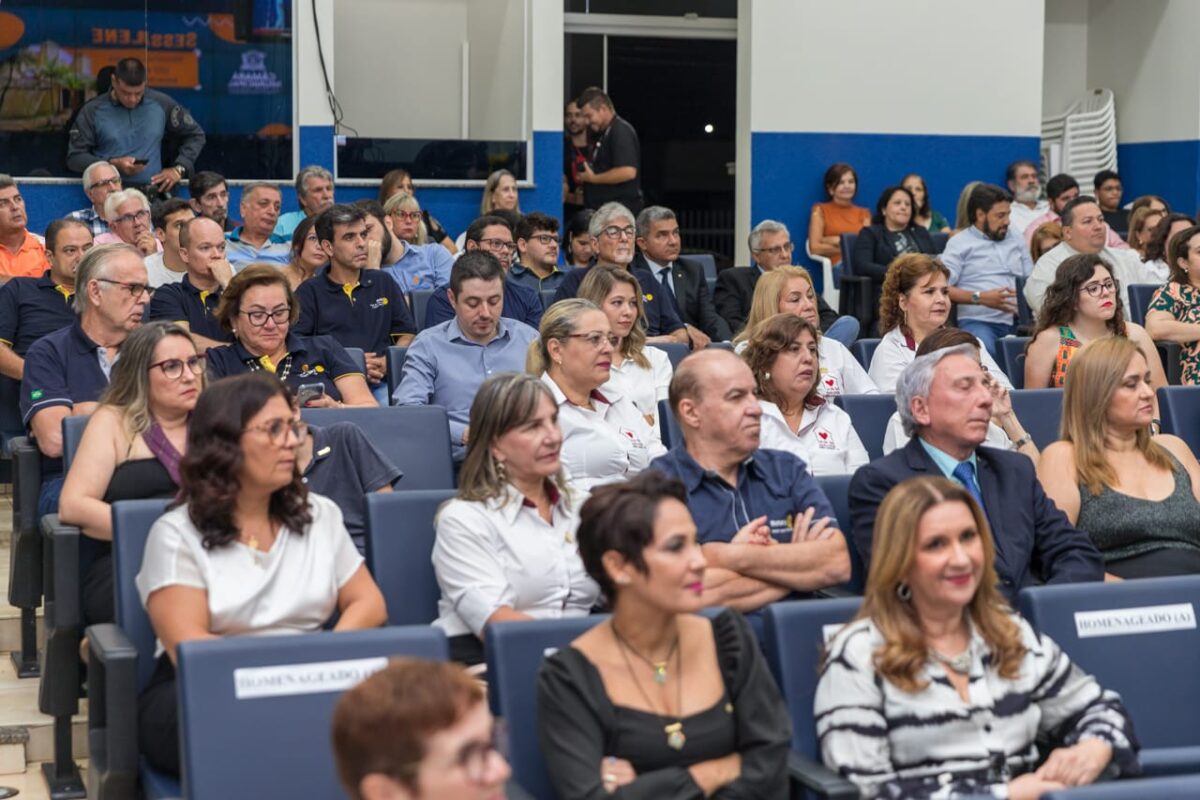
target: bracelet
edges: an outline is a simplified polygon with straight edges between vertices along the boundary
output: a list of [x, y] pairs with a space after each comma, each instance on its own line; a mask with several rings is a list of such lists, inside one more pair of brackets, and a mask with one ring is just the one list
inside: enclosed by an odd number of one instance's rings
[[1013, 442], [1013, 446], [1014, 450], [1018, 450], [1030, 443], [1034, 440], [1031, 434], [1026, 433], [1023, 437]]

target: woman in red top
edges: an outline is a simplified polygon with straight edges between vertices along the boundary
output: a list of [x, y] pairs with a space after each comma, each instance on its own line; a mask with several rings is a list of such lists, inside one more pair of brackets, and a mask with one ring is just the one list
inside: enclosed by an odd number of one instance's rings
[[857, 174], [849, 164], [839, 162], [829, 167], [824, 177], [824, 187], [830, 199], [828, 202], [815, 204], [811, 212], [809, 228], [809, 248], [811, 255], [829, 258], [834, 265], [841, 263], [840, 235], [846, 233], [857, 233], [864, 227], [870, 224], [870, 213], [868, 209], [854, 205], [853, 200], [857, 191]]

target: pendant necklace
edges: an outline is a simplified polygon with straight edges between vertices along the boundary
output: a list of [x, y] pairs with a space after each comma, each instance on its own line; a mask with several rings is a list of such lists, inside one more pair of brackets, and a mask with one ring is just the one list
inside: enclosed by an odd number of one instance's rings
[[[673, 653], [677, 656], [676, 665], [678, 670], [677, 685], [677, 710], [682, 711], [682, 674], [681, 657], [678, 653], [678, 635], [677, 635], [667, 656], [667, 661], [653, 662], [643, 656], [628, 644], [620, 635], [610, 620], [610, 625], [628, 671], [637, 689], [654, 715], [658, 717], [660, 722], [665, 722], [666, 718], [658, 713], [655, 705], [639, 681], [630, 661], [627, 651], [632, 652], [653, 668], [655, 682], [662, 686], [667, 680], [666, 666]], [[676, 751], [681, 751], [685, 745], [687, 738], [683, 731], [683, 724], [679, 718], [675, 722], [663, 725], [667, 746]], [[664, 709], [669, 712], [669, 708], [664, 700]]]
[[971, 662], [970, 646], [967, 649], [955, 656], [947, 656], [932, 647], [928, 648], [935, 658], [935, 659], [959, 673], [965, 674], [969, 674]]

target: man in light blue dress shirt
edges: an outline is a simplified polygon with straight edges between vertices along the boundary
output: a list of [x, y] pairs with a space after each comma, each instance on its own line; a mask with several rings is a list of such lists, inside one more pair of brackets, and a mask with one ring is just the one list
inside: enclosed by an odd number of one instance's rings
[[447, 409], [454, 460], [460, 463], [465, 456], [470, 408], [481, 383], [496, 372], [523, 372], [529, 345], [539, 337], [537, 331], [521, 322], [502, 317], [504, 292], [504, 271], [495, 256], [481, 250], [474, 250], [461, 256], [450, 271], [449, 294], [455, 317], [418, 333], [408, 350], [401, 380], [393, 396], [393, 405], [440, 405]]
[[1007, 191], [991, 184], [980, 184], [970, 195], [967, 211], [972, 225], [950, 239], [940, 259], [950, 272], [950, 299], [958, 305], [958, 326], [978, 337], [992, 355], [996, 356], [996, 340], [1015, 332], [1017, 308], [1017, 278], [1028, 278], [1034, 267], [1023, 238], [1010, 225], [1012, 197]]
[[255, 263], [266, 263], [281, 267], [286, 266], [290, 259], [290, 241], [273, 233], [280, 212], [281, 196], [278, 187], [267, 183], [254, 183], [244, 189], [240, 204], [243, 225], [227, 234], [226, 257], [235, 272]]

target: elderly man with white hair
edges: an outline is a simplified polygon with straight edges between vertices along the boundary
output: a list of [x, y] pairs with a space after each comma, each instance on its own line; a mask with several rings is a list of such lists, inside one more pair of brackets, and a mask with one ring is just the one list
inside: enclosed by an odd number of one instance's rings
[[81, 222], [88, 226], [94, 238], [109, 232], [109, 226], [104, 214], [104, 203], [109, 195], [122, 189], [122, 180], [119, 171], [109, 162], [101, 160], [91, 164], [83, 171], [82, 186], [86, 195], [91, 202], [90, 206], [69, 213], [67, 217]]
[[966, 487], [988, 517], [995, 538], [996, 568], [1002, 593], [1014, 604], [1021, 589], [1039, 582], [1059, 583], [1103, 580], [1104, 574], [1102, 558], [1086, 533], [1076, 529], [1045, 494], [1036, 476], [1033, 461], [1021, 454], [984, 446], [992, 414], [993, 397], [976, 349], [966, 343], [919, 356], [901, 375], [896, 386], [896, 404], [906, 434], [912, 437], [908, 444], [856, 471], [849, 488], [853, 544], [869, 570], [876, 513], [889, 490], [908, 478], [923, 476], [945, 477]]
[[144, 257], [162, 251], [162, 244], [153, 234], [151, 207], [147, 196], [135, 188], [111, 192], [104, 201], [104, 216], [109, 226], [109, 232], [94, 237], [95, 246], [123, 243], [135, 247]]

